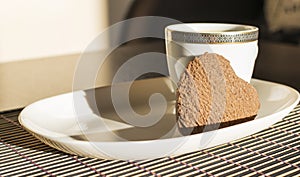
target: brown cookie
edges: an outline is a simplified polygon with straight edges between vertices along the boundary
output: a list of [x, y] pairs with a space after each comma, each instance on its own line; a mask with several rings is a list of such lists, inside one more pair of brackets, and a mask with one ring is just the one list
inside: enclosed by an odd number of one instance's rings
[[178, 84], [177, 95], [177, 102], [176, 106], [178, 122], [179, 127], [183, 134], [189, 134], [212, 130], [233, 125], [254, 119], [260, 106], [258, 95], [254, 87], [247, 82], [237, 76], [230, 65], [230, 62], [222, 56], [214, 53], [206, 53], [198, 57], [196, 57], [191, 61], [190, 61], [185, 71], [182, 75]]

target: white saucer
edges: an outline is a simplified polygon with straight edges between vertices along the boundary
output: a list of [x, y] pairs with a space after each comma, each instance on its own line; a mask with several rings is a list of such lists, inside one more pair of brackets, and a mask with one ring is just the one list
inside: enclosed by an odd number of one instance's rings
[[[182, 136], [178, 133], [175, 121], [175, 116], [173, 91], [169, 85], [169, 79], [163, 78], [139, 81], [133, 88], [134, 98], [139, 98], [139, 101], [134, 101], [131, 103], [137, 113], [144, 114], [149, 112], [148, 100], [148, 96], [158, 91], [164, 95], [166, 99], [167, 106], [162, 105], [163, 103], [157, 102], [152, 108], [154, 112], [160, 108], [166, 108], [166, 112], [164, 116], [154, 124], [148, 127], [135, 127], [126, 123], [118, 117], [115, 111], [112, 111], [112, 106], [109, 93], [110, 87], [99, 88], [95, 91], [78, 91], [53, 97], [36, 102], [26, 107], [21, 113], [19, 117], [19, 121], [29, 132], [48, 145], [65, 152], [82, 156], [110, 159], [144, 159], [157, 158], [172, 155], [177, 155], [215, 146], [255, 133], [264, 129], [281, 120], [299, 103], [299, 93], [295, 90], [287, 86], [275, 83], [254, 79], [250, 83], [257, 89], [260, 99], [261, 107], [255, 120], [232, 126], [208, 132], [187, 136]], [[97, 107], [91, 102], [90, 98], [96, 98]], [[127, 84], [122, 84], [117, 87], [121, 88]], [[143, 98], [146, 94], [147, 98]]]

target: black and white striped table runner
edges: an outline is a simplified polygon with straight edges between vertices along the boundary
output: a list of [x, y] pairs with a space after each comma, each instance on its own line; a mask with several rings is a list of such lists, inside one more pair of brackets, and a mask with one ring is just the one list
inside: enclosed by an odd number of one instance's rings
[[298, 105], [290, 114], [281, 121], [267, 129], [253, 135], [225, 144], [215, 147], [178, 156], [167, 157], [153, 160], [135, 161], [108, 160], [87, 158], [72, 155], [61, 152], [42, 143], [24, 130], [18, 122], [17, 118], [20, 111], [13, 111], [0, 113], [0, 176], [300, 176], [300, 105]]

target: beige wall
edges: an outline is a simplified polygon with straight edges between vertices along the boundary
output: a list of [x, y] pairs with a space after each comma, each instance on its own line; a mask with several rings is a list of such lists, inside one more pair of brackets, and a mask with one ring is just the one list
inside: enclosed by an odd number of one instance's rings
[[[76, 69], [77, 61], [82, 53], [90, 42], [96, 36], [109, 25], [121, 20], [126, 13], [129, 6], [133, 0], [29, 0], [0, 0], [0, 104], [0, 111], [21, 108], [38, 100], [48, 97], [72, 91], [74, 72]], [[107, 48], [109, 44], [106, 40], [94, 47], [91, 51], [100, 50]], [[99, 81], [100, 86], [105, 81]]]
[[[80, 57], [80, 54], [93, 39], [104, 29], [108, 26], [108, 21], [107, 0], [6, 0], [0, 0], [0, 111], [20, 108], [41, 99], [63, 93], [72, 91], [72, 83], [77, 61]], [[101, 50], [108, 46], [107, 40], [94, 46], [96, 47], [90, 50]]]
[[[92, 39], [108, 25], [107, 6], [107, 0], [21, 0], [0, 0], [0, 62], [5, 62], [29, 59], [78, 53], [84, 50], [85, 48]], [[106, 43], [104, 42], [97, 46], [97, 49], [105, 48]]]

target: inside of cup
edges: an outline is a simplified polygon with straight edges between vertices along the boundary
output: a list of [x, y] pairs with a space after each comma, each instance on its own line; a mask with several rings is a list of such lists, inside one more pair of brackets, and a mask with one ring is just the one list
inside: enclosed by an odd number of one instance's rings
[[168, 26], [167, 29], [173, 31], [185, 32], [192, 33], [222, 33], [242, 32], [249, 32], [258, 30], [258, 28], [254, 26], [237, 24], [216, 23], [184, 23], [182, 24], [177, 24]]

